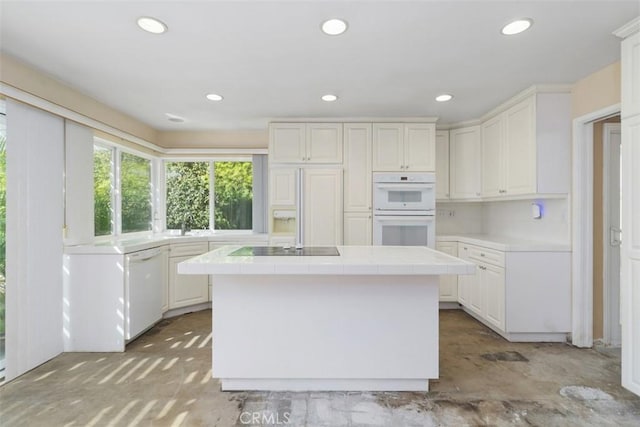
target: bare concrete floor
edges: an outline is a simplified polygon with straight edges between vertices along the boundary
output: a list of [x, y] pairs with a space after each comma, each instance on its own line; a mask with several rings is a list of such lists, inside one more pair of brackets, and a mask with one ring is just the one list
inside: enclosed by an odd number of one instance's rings
[[235, 393], [219, 392], [219, 383], [211, 378], [211, 311], [203, 311], [162, 322], [127, 348], [126, 353], [68, 353], [61, 355], [14, 381], [0, 388], [0, 422], [1, 426], [245, 426], [249, 425], [302, 426], [518, 426], [640, 426], [640, 399], [621, 388], [619, 352], [578, 349], [564, 344], [514, 344], [506, 341], [460, 311], [441, 311], [440, 380], [431, 382], [431, 393]]

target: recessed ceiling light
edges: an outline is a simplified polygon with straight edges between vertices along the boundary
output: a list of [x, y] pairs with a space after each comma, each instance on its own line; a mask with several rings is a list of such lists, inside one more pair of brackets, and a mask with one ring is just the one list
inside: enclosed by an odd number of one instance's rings
[[323, 95], [321, 98], [323, 101], [330, 102], [336, 101], [339, 98], [335, 95], [331, 94], [325, 94], [327, 95]]
[[452, 95], [448, 94], [442, 94], [438, 96], [434, 99], [438, 102], [445, 102], [450, 100], [454, 97]]
[[166, 24], [154, 18], [150, 17], [140, 17], [137, 21], [138, 26], [142, 29], [148, 32], [155, 34], [161, 34], [167, 31], [168, 28]]
[[175, 115], [171, 113], [165, 113], [165, 116], [166, 114], [168, 120], [175, 123], [182, 123], [186, 120], [185, 119], [179, 116]]
[[345, 32], [348, 26], [346, 21], [339, 19], [330, 19], [322, 23], [321, 27], [323, 32], [328, 35], [339, 35]]
[[212, 101], [220, 101], [224, 99], [221, 95], [213, 93], [211, 93], [206, 95], [206, 98]]
[[500, 32], [504, 35], [514, 35], [523, 32], [531, 27], [533, 23], [533, 20], [529, 18], [523, 18], [521, 19], [515, 20], [504, 26]]

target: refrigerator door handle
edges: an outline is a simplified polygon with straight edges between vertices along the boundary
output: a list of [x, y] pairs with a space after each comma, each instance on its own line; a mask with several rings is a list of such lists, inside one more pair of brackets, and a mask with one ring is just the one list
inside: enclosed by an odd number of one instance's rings
[[296, 224], [297, 229], [296, 234], [296, 249], [301, 249], [304, 244], [304, 212], [303, 208], [304, 204], [303, 202], [304, 188], [304, 170], [300, 168], [296, 170], [296, 209], [297, 213]]

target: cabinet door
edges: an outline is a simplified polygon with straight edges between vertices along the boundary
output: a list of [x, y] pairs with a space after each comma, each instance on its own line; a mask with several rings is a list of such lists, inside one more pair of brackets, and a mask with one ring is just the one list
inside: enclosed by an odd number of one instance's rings
[[163, 267], [162, 276], [162, 285], [161, 283], [162, 291], [162, 313], [166, 312], [169, 308], [169, 268], [168, 261], [169, 259], [167, 251], [163, 251], [162, 255], [162, 263]]
[[[440, 277], [439, 296], [439, 301], [448, 302], [458, 302], [458, 275], [445, 275]], [[457, 256], [457, 248], [458, 244], [454, 242], [439, 242], [435, 245], [437, 250], [452, 256]]]
[[269, 171], [269, 193], [270, 205], [275, 206], [281, 205], [288, 206], [293, 206], [296, 204], [295, 195], [295, 176], [296, 168], [271, 168]]
[[306, 125], [303, 123], [275, 123], [270, 125], [269, 158], [269, 163], [299, 163], [305, 161], [307, 156], [306, 151]]
[[482, 287], [486, 296], [484, 308], [485, 310], [483, 317], [490, 323], [499, 329], [505, 332], [505, 269], [487, 264], [481, 266], [480, 278], [483, 283]]
[[449, 131], [436, 131], [436, 199], [449, 199]]
[[483, 270], [477, 264], [475, 275], [473, 279], [468, 283], [469, 287], [469, 294], [468, 292], [469, 301], [468, 308], [475, 313], [480, 316], [484, 317], [485, 309], [485, 297], [484, 282], [482, 279], [482, 274]]
[[371, 124], [367, 123], [349, 123], [344, 125], [344, 211], [371, 211], [372, 186], [372, 177], [371, 173], [372, 153]]
[[344, 245], [372, 245], [372, 217], [371, 213], [361, 212], [348, 212], [344, 214]]
[[471, 199], [480, 197], [481, 168], [480, 155], [481, 155], [480, 132], [479, 126], [472, 126], [472, 127], [450, 130], [450, 195], [451, 199]]
[[504, 137], [503, 136], [503, 115], [499, 115], [482, 124], [482, 196], [489, 197], [502, 196], [504, 187], [503, 180], [504, 171], [503, 166], [503, 154], [502, 150]]
[[304, 231], [303, 244], [310, 246], [330, 246], [342, 244], [343, 213], [342, 204], [342, 169], [305, 169], [303, 179], [304, 183], [303, 212]]
[[531, 97], [507, 110], [504, 114], [505, 120], [505, 143], [504, 147], [505, 163], [505, 190], [508, 195], [537, 193], [536, 178], [536, 166], [537, 162], [536, 153], [535, 116], [535, 97]]
[[306, 161], [309, 163], [342, 163], [343, 149], [343, 132], [341, 123], [314, 123], [312, 124], [307, 124], [306, 133], [307, 142], [306, 149]]
[[396, 123], [373, 123], [373, 171], [400, 171], [404, 170], [404, 125]]
[[208, 275], [181, 275], [177, 273], [177, 264], [193, 257], [195, 255], [188, 255], [190, 256], [172, 257], [169, 258], [169, 308], [172, 309], [207, 302], [209, 296]]
[[404, 153], [404, 162], [405, 170], [414, 171], [436, 171], [435, 142], [435, 124], [424, 124], [416, 123], [414, 124], [405, 124]]
[[[458, 302], [464, 306], [469, 307], [470, 297], [469, 293], [469, 289], [476, 277], [472, 275], [459, 275], [458, 278]], [[464, 244], [460, 243], [458, 246], [458, 257], [466, 261], [469, 261], [469, 251], [468, 247]]]

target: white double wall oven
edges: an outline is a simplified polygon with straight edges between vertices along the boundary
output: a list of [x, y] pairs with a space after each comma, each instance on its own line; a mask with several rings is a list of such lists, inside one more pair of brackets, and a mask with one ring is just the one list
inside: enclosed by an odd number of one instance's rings
[[388, 173], [373, 173], [373, 206], [374, 210], [373, 227], [373, 245], [420, 246], [435, 248], [435, 173]]

